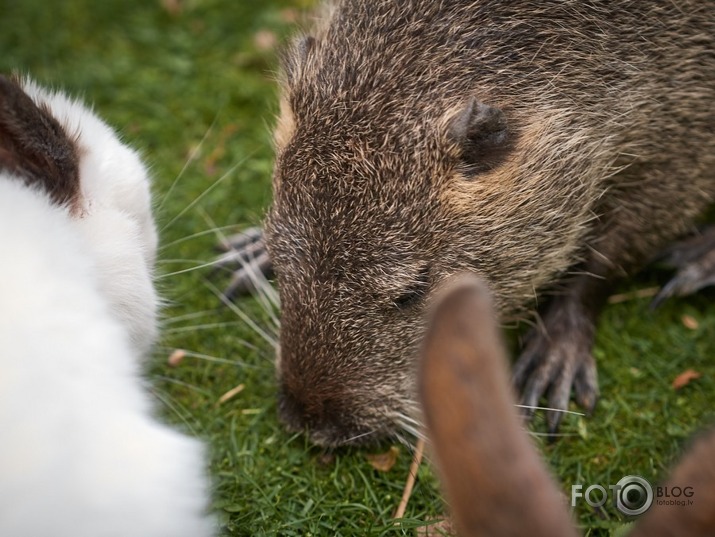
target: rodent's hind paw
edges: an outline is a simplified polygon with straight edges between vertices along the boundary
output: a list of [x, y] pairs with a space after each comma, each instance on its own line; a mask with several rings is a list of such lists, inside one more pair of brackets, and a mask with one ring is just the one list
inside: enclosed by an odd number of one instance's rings
[[264, 243], [262, 229], [258, 227], [253, 227], [228, 237], [223, 241], [218, 246], [224, 253], [217, 258], [213, 264], [216, 270], [234, 267], [231, 279], [223, 295], [230, 299], [243, 295], [254, 293], [265, 284], [267, 280], [273, 277], [273, 267]]
[[684, 296], [694, 293], [707, 286], [715, 284], [715, 226], [711, 226], [694, 236], [673, 245], [662, 256], [663, 260], [666, 265], [677, 269], [675, 276], [665, 285], [661, 289], [651, 303], [651, 308], [656, 308], [667, 299], [674, 296]]
[[564, 412], [568, 407], [572, 392], [578, 405], [590, 413], [595, 406], [598, 394], [598, 386], [596, 364], [591, 352], [593, 340], [593, 327], [591, 323], [578, 318], [578, 314], [567, 304], [553, 304], [544, 319], [544, 326], [533, 330], [521, 355], [514, 366], [513, 379], [517, 391], [521, 393], [521, 403], [524, 407], [525, 416], [530, 419], [541, 398], [546, 396], [547, 406], [555, 410], [546, 412], [547, 429], [549, 434], [557, 435]]

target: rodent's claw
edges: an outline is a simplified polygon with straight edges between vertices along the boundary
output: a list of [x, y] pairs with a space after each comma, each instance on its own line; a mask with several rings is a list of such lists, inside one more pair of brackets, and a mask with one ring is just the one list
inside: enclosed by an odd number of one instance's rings
[[251, 227], [240, 232], [224, 238], [219, 242], [218, 247], [221, 251], [228, 252], [240, 251], [252, 244], [262, 240], [262, 229], [259, 227]]
[[[557, 434], [564, 413], [559, 411], [567, 409], [573, 391], [577, 404], [589, 412], [595, 407], [598, 391], [596, 365], [591, 353], [593, 334], [592, 325], [582, 322], [571, 308], [555, 304], [544, 319], [544, 328], [532, 332], [524, 349], [513, 370], [513, 382], [522, 395], [521, 402], [525, 407], [537, 407], [541, 398], [546, 396], [546, 405], [555, 411], [546, 411], [547, 431], [551, 434]], [[529, 420], [534, 414], [534, 408], [525, 408], [524, 413]]]
[[589, 353], [587, 357], [582, 361], [581, 366], [574, 378], [573, 386], [576, 403], [589, 414], [593, 413], [598, 397], [598, 389], [597, 368], [593, 356]]
[[232, 299], [238, 296], [254, 293], [269, 279], [273, 278], [273, 271], [271, 262], [267, 252], [263, 251], [250, 261], [234, 271], [230, 282], [224, 292], [226, 298]]
[[273, 271], [272, 264], [264, 243], [262, 229], [257, 227], [253, 227], [226, 238], [218, 246], [225, 253], [218, 257], [214, 263], [214, 271], [230, 267], [235, 267], [229, 284], [224, 292], [225, 297], [231, 299], [239, 296], [253, 293], [265, 284], [266, 280], [273, 277]]
[[678, 269], [676, 274], [660, 291], [652, 301], [650, 308], [654, 309], [667, 299], [674, 296], [683, 296], [691, 294], [707, 286], [715, 284], [715, 226], [705, 229], [702, 233], [678, 243], [668, 249], [664, 259], [666, 264]]

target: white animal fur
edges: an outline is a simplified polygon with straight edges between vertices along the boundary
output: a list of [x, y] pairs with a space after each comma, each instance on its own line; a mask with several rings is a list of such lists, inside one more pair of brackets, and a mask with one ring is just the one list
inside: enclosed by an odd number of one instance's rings
[[155, 421], [151, 401], [142, 386], [140, 360], [155, 338], [157, 301], [150, 278], [158, 240], [151, 213], [147, 174], [137, 155], [119, 141], [110, 128], [80, 104], [26, 82], [25, 89], [36, 103], [44, 102], [68, 133], [78, 135], [82, 204], [78, 215], [53, 204], [47, 196], [0, 171], [0, 437], [0, 534], [4, 537], [95, 537], [102, 536], [133, 537], [204, 536], [212, 534], [212, 522], [205, 514], [208, 491], [202, 444]]

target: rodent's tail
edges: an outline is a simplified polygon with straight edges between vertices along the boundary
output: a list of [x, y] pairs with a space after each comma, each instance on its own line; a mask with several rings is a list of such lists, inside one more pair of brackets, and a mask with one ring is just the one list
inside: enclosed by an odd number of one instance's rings
[[[493, 537], [530, 535], [556, 537], [578, 535], [568, 513], [567, 500], [559, 490], [522, 425], [516, 408], [508, 373], [506, 355], [488, 290], [484, 284], [474, 276], [459, 277], [443, 294], [433, 310], [425, 340], [419, 378], [420, 395], [433, 453], [458, 534], [463, 537], [488, 535]], [[700, 438], [672, 473], [666, 485], [670, 491], [678, 489], [685, 500], [692, 499], [692, 504], [685, 505], [681, 502], [655, 502], [629, 535], [633, 537], [702, 537], [715, 535], [715, 429]]]

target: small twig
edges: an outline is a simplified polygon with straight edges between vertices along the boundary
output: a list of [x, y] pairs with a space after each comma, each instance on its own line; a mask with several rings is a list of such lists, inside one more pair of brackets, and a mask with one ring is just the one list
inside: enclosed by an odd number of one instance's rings
[[612, 295], [608, 299], [608, 304], [615, 304], [625, 302], [634, 299], [647, 298], [655, 296], [660, 291], [660, 287], [649, 287], [630, 292]]
[[405, 511], [413, 489], [417, 475], [418, 470], [422, 460], [425, 444], [424, 438], [419, 438], [416, 444], [412, 462], [409, 471], [402, 497], [393, 517], [397, 519], [404, 517]]
[[242, 391], [245, 387], [244, 383], [239, 385], [233, 388], [222, 395], [217, 401], [217, 405], [220, 405], [226, 402]]

